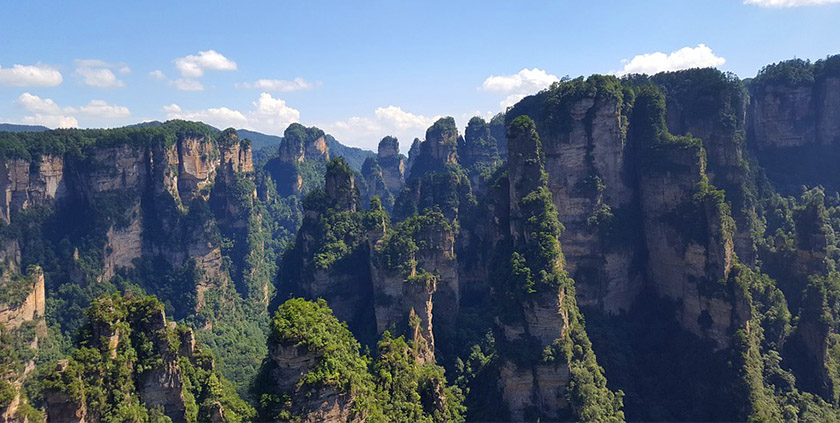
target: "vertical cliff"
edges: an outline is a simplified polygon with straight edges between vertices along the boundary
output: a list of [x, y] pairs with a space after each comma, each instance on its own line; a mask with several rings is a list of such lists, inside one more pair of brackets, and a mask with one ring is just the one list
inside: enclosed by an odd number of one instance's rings
[[406, 167], [404, 158], [399, 151], [399, 143], [396, 137], [385, 136], [380, 142], [378, 146], [377, 159], [378, 163], [382, 169], [386, 188], [393, 193], [397, 193], [403, 186], [405, 182]]
[[359, 195], [353, 172], [340, 156], [328, 164], [325, 176], [325, 189], [312, 191], [304, 202], [305, 216], [294, 246], [284, 257], [281, 279], [282, 289], [294, 295], [312, 299], [324, 298], [338, 318], [348, 323], [353, 331], [369, 337], [373, 335], [372, 302], [366, 235], [358, 203]]
[[491, 125], [479, 117], [473, 117], [468, 123], [463, 138], [459, 138], [458, 152], [459, 162], [469, 176], [473, 190], [478, 193], [484, 190], [483, 186], [493, 173], [501, 164], [500, 155], [498, 151], [498, 142], [491, 134]]
[[798, 59], [765, 66], [749, 84], [752, 99], [748, 113], [748, 139], [768, 177], [776, 189], [785, 194], [796, 193], [801, 185], [813, 186], [820, 184], [836, 192], [838, 172], [833, 160], [838, 154], [838, 144], [840, 134], [840, 56], [832, 56], [814, 63]]
[[292, 123], [284, 132], [284, 136], [279, 148], [279, 157], [268, 163], [267, 167], [277, 185], [278, 192], [283, 196], [294, 194], [300, 194], [312, 188], [312, 172], [323, 173], [325, 164], [330, 160], [330, 154], [324, 132], [316, 127], [306, 127], [297, 123]]
[[[543, 145], [547, 184], [565, 229], [561, 239], [569, 273], [577, 282], [578, 299], [581, 305], [596, 306], [611, 313], [629, 309], [641, 289], [641, 278], [636, 263], [638, 259], [635, 245], [638, 235], [632, 229], [638, 199], [634, 195], [633, 163], [626, 137], [627, 110], [632, 102], [632, 93], [625, 94], [618, 79], [595, 75], [586, 80], [580, 78], [562, 83], [543, 93], [524, 99], [506, 114], [508, 122], [524, 114], [534, 117]], [[518, 166], [510, 164], [511, 171]]]
[[656, 89], [642, 89], [636, 99], [631, 127], [632, 136], [637, 144], [642, 164], [640, 171], [640, 198], [642, 207], [645, 242], [649, 258], [646, 271], [647, 277], [659, 295], [679, 301], [678, 321], [690, 332], [713, 339], [719, 348], [728, 346], [731, 333], [745, 324], [749, 317], [749, 308], [745, 299], [738, 296], [738, 291], [726, 286], [734, 257], [733, 235], [735, 227], [722, 193], [709, 184], [705, 171], [706, 165], [705, 151], [700, 140], [695, 138], [671, 136], [666, 130], [664, 98]]
[[601, 370], [596, 362], [575, 301], [574, 281], [567, 275], [559, 240], [562, 226], [547, 186], [548, 177], [544, 169], [542, 147], [534, 122], [529, 117], [521, 116], [512, 121], [508, 128], [508, 154], [510, 178], [510, 233], [513, 247], [507, 267], [508, 277], [500, 288], [500, 308], [508, 310], [497, 318], [507, 349], [522, 353], [501, 357], [499, 385], [513, 420], [531, 420], [539, 417], [554, 420], [573, 418], [584, 420], [613, 421], [622, 420], [621, 397], [608, 390]]

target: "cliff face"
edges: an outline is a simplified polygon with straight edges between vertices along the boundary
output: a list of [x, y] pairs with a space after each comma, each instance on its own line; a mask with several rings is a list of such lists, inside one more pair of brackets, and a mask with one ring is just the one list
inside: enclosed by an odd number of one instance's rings
[[284, 281], [288, 286], [283, 288], [296, 295], [314, 299], [324, 298], [340, 320], [348, 322], [353, 331], [369, 331], [373, 322], [369, 319], [371, 307], [371, 288], [364, 234], [359, 219], [359, 195], [353, 172], [343, 160], [339, 158], [327, 164], [324, 189], [310, 195], [305, 206], [305, 217], [293, 248], [284, 261]]
[[301, 194], [304, 187], [302, 168], [313, 167], [323, 171], [323, 165], [330, 160], [329, 148], [326, 142], [326, 136], [323, 131], [315, 127], [305, 127], [297, 123], [293, 123], [285, 130], [283, 140], [280, 144], [278, 162], [271, 166], [271, 173], [277, 184], [278, 192], [282, 195]]
[[[11, 275], [5, 271], [3, 277], [3, 284], [0, 289], [23, 298], [10, 299], [6, 302], [0, 302], [0, 324], [11, 330], [17, 329], [24, 323], [36, 320], [45, 316], [46, 308], [45, 288], [43, 271], [37, 267], [33, 267], [28, 270], [27, 276]], [[13, 276], [16, 280], [10, 280]]]
[[[457, 147], [459, 137], [457, 127], [453, 118], [440, 118], [434, 125], [427, 129], [425, 140], [419, 144], [419, 150], [412, 164], [410, 178], [415, 179], [429, 172], [434, 171], [441, 170], [448, 164], [458, 164]], [[412, 155], [410, 150], [409, 154], [410, 160]]]
[[[148, 257], [161, 257], [173, 267], [181, 267], [191, 258], [202, 275], [196, 286], [197, 308], [204, 305], [203, 293], [210, 287], [219, 287], [225, 283], [219, 242], [213, 239], [214, 222], [205, 220], [189, 234], [180, 231], [194, 201], [207, 202], [210, 196], [209, 186], [221, 179], [231, 180], [238, 175], [247, 175], [254, 171], [249, 145], [236, 139], [228, 140], [222, 145], [204, 136], [184, 134], [178, 137], [172, 144], [150, 143], [121, 144], [93, 149], [85, 157], [64, 159], [58, 156], [44, 156], [32, 165], [19, 159], [14, 159], [15, 166], [7, 167], [7, 188], [6, 219], [15, 211], [23, 211], [33, 206], [53, 204], [59, 209], [74, 209], [81, 206], [108, 211], [110, 223], [105, 232], [102, 248], [101, 271], [93, 277], [99, 281], [109, 282], [121, 269], [134, 269], [136, 261]], [[24, 179], [13, 172], [24, 164], [34, 172]], [[245, 226], [247, 219], [238, 223]]]
[[391, 193], [397, 193], [401, 190], [405, 183], [405, 174], [406, 172], [405, 161], [399, 150], [399, 143], [396, 137], [385, 137], [380, 142], [378, 146], [377, 161], [382, 170], [385, 186]]
[[278, 383], [278, 388], [283, 392], [292, 392], [291, 399], [292, 409], [288, 411], [293, 415], [300, 416], [300, 422], [358, 422], [363, 420], [353, 414], [354, 399], [352, 395], [333, 386], [327, 386], [312, 393], [304, 392], [296, 387], [297, 383], [308, 374], [323, 357], [319, 354], [294, 345], [277, 345], [270, 348], [270, 358], [277, 367], [271, 375]]
[[[592, 88], [587, 95], [577, 98], [573, 87], [550, 100], [539, 95], [525, 99], [506, 114], [509, 121], [522, 114], [529, 114], [535, 117], [544, 152], [548, 186], [565, 229], [561, 239], [568, 271], [575, 280], [579, 305], [596, 306], [612, 314], [629, 309], [641, 287], [641, 278], [633, 263], [637, 260], [632, 239], [617, 237], [608, 241], [603, 238], [617, 227], [629, 223], [619, 220], [632, 215], [637, 199], [634, 194], [631, 159], [625, 133], [625, 124], [627, 117], [623, 115], [621, 96], [616, 94], [616, 88], [601, 80], [571, 81], [570, 86], [580, 85]], [[552, 101], [545, 111], [540, 111], [542, 102]], [[508, 156], [511, 171], [519, 166]]]
[[719, 349], [728, 346], [731, 333], [744, 325], [750, 316], [748, 301], [725, 286], [734, 261], [734, 247], [733, 238], [735, 226], [721, 192], [709, 186], [706, 174], [705, 152], [699, 139], [673, 137], [667, 134], [664, 123], [664, 109], [655, 105], [664, 100], [654, 92], [642, 92], [636, 100], [637, 113], [631, 125], [632, 132], [643, 159], [640, 175], [640, 196], [646, 246], [649, 256], [646, 275], [659, 295], [678, 301], [678, 320], [685, 329], [699, 336], [713, 339]]
[[837, 172], [831, 158], [838, 154], [840, 135], [840, 73], [837, 68], [840, 57], [834, 56], [813, 64], [800, 60], [784, 62], [765, 67], [750, 83], [751, 100], [748, 112], [748, 139], [769, 179], [780, 192], [787, 194], [795, 194], [801, 185], [813, 186], [822, 185], [837, 191]]
[[[47, 337], [44, 276], [43, 272], [38, 266], [30, 266], [25, 276], [18, 274], [14, 267], [5, 267], [0, 282], [0, 344], [0, 386], [4, 394], [0, 402], [0, 421], [12, 423], [24, 423], [38, 419], [38, 412], [32, 413], [23, 409], [33, 410], [23, 388], [24, 382], [36, 368], [35, 355], [28, 353], [36, 351], [39, 343]], [[13, 360], [18, 357], [25, 361], [19, 364]]]
[[0, 218], [9, 223], [12, 211], [24, 209], [33, 206], [49, 204], [50, 200], [66, 196], [66, 187], [64, 183], [64, 161], [62, 157], [51, 155], [44, 155], [33, 163], [23, 159], [6, 159], [0, 160]]

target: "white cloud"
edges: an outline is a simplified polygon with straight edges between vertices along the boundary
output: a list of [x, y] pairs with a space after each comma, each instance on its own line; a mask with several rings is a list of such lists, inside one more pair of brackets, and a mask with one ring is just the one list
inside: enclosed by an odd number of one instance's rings
[[287, 127], [291, 123], [299, 121], [301, 113], [297, 110], [288, 106], [284, 100], [278, 98], [274, 98], [268, 93], [263, 92], [257, 101], [252, 103], [256, 109], [252, 112], [249, 120], [252, 127], [258, 130], [264, 130], [279, 133]]
[[204, 110], [184, 111], [176, 104], [172, 104], [163, 108], [167, 115], [167, 119], [179, 119], [199, 121], [221, 128], [234, 127], [240, 128], [247, 123], [247, 119], [241, 112], [224, 107], [203, 109]]
[[127, 107], [110, 104], [103, 100], [91, 100], [87, 105], [76, 108], [66, 108], [65, 110], [72, 113], [80, 114], [92, 117], [103, 118], [121, 118], [130, 116], [130, 111]]
[[755, 5], [760, 7], [773, 8], [787, 8], [809, 6], [815, 6], [820, 5], [840, 3], [840, 0], [745, 0], [744, 5]]
[[170, 113], [180, 113], [182, 110], [179, 105], [178, 105], [174, 103], [163, 107], [163, 111], [169, 114]]
[[237, 87], [250, 88], [254, 88], [266, 91], [273, 91], [288, 92], [312, 89], [321, 84], [317, 81], [313, 82], [309, 81], [299, 77], [292, 80], [270, 79], [260, 79], [252, 83], [242, 83], [236, 84]]
[[36, 114], [34, 115], [26, 116], [22, 119], [21, 123], [29, 125], [40, 125], [52, 128], [73, 128], [78, 127], [78, 123], [77, 119], [71, 116], [57, 115], [50, 115]]
[[380, 107], [375, 110], [375, 115], [379, 120], [390, 124], [399, 129], [404, 129], [419, 128], [424, 129], [432, 123], [431, 119], [421, 115], [419, 115], [404, 111], [399, 107], [391, 105], [386, 107]]
[[161, 71], [159, 70], [155, 70], [151, 72], [150, 71], [149, 76], [155, 79], [161, 80], [165, 80], [166, 78], [165, 74]]
[[18, 104], [20, 105], [29, 112], [39, 113], [54, 114], [60, 113], [60, 107], [51, 99], [43, 99], [38, 96], [25, 92], [18, 97]]
[[57, 70], [51, 67], [40, 65], [24, 65], [16, 64], [9, 68], [2, 68], [0, 65], [0, 85], [20, 87], [42, 86], [49, 87], [59, 85], [63, 80], [62, 74]]
[[199, 81], [193, 79], [185, 78], [181, 78], [169, 83], [174, 86], [179, 90], [184, 91], [200, 91], [204, 90], [203, 84]]
[[83, 81], [86, 85], [103, 88], [120, 87], [124, 86], [124, 83], [116, 77], [110, 69], [102, 68], [80, 68], [76, 70], [77, 74], [83, 77]]
[[208, 50], [206, 51], [200, 51], [195, 55], [190, 55], [176, 59], [175, 64], [182, 76], [189, 78], [201, 77], [205, 70], [211, 70], [230, 71], [237, 70], [237, 66], [235, 62], [227, 58], [214, 50]]
[[494, 75], [486, 78], [481, 87], [482, 91], [505, 93], [508, 95], [499, 103], [503, 109], [514, 104], [526, 96], [535, 93], [548, 87], [553, 83], [560, 80], [557, 76], [550, 74], [543, 70], [536, 68], [528, 69], [526, 68], [513, 75]]
[[301, 116], [299, 111], [287, 105], [284, 100], [272, 97], [269, 93], [261, 93], [257, 101], [252, 102], [254, 109], [245, 113], [225, 107], [211, 108], [199, 110], [183, 110], [178, 104], [172, 104], [162, 107], [168, 119], [198, 120], [220, 128], [234, 127], [251, 129], [271, 134], [281, 134], [290, 123], [297, 122]]
[[79, 107], [60, 107], [55, 101], [25, 92], [18, 97], [17, 103], [30, 114], [23, 118], [22, 123], [43, 125], [50, 127], [75, 127], [79, 125], [76, 116], [82, 116], [100, 119], [124, 118], [130, 116], [131, 112], [127, 107], [110, 104], [103, 100], [92, 100], [86, 105]]
[[621, 75], [626, 74], [639, 73], [652, 75], [660, 72], [671, 71], [694, 68], [717, 67], [725, 64], [725, 58], [715, 55], [713, 51], [709, 47], [704, 44], [700, 44], [696, 47], [685, 47], [668, 54], [659, 52], [637, 55], [630, 60], [623, 60], [624, 66], [623, 70], [617, 73]]
[[124, 82], [118, 79], [112, 70], [116, 70], [121, 73], [126, 73], [130, 72], [130, 68], [124, 64], [118, 63], [110, 63], [96, 59], [80, 59], [76, 61], [76, 74], [81, 77], [85, 85], [101, 88], [112, 88], [124, 86]]
[[354, 116], [344, 120], [320, 125], [328, 132], [332, 134], [339, 140], [344, 143], [372, 150], [376, 149], [381, 138], [387, 135], [393, 135], [400, 139], [404, 151], [415, 137], [423, 138], [426, 130], [440, 116], [430, 117], [405, 111], [399, 106], [389, 105], [389, 106], [376, 108], [371, 116]]
[[558, 77], [538, 68], [529, 69], [525, 68], [516, 74], [511, 75], [491, 76], [486, 79], [482, 85], [482, 89], [486, 91], [509, 93], [514, 92], [527, 92], [532, 93], [548, 87], [554, 82], [559, 81]]

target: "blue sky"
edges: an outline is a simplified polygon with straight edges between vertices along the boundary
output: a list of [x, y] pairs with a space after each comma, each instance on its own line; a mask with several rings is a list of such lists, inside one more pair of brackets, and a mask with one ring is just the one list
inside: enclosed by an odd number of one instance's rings
[[404, 151], [415, 136], [421, 137], [436, 116], [451, 115], [463, 126], [471, 115], [491, 116], [521, 96], [539, 90], [557, 78], [598, 73], [649, 72], [695, 66], [714, 66], [749, 78], [763, 65], [795, 56], [814, 60], [840, 52], [840, 0], [746, 0], [662, 1], [391, 1], [105, 2], [33, 1], [3, 2], [0, 29], [0, 122], [43, 124], [47, 126], [112, 127], [143, 121], [180, 117], [203, 120], [219, 127], [236, 126], [279, 135], [291, 121], [320, 126], [346, 144], [373, 149], [383, 135], [396, 134]]

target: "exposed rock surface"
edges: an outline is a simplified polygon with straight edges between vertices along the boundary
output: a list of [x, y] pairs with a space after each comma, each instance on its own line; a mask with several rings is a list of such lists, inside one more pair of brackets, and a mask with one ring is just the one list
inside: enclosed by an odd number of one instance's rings
[[377, 158], [378, 163], [381, 168], [386, 188], [392, 193], [398, 193], [402, 188], [405, 182], [405, 174], [406, 170], [404, 157], [399, 153], [399, 143], [397, 138], [388, 136], [382, 139], [379, 144]]
[[[568, 271], [575, 280], [579, 305], [596, 306], [611, 313], [629, 309], [641, 288], [641, 279], [637, 270], [632, 268], [635, 255], [632, 243], [625, 240], [605, 242], [602, 235], [611, 223], [603, 220], [605, 211], [619, 217], [631, 214], [636, 200], [633, 187], [630, 154], [622, 122], [627, 119], [622, 113], [622, 103], [602, 87], [593, 87], [591, 94], [578, 98], [571, 96], [559, 98], [555, 109], [546, 112], [565, 122], [563, 127], [553, 128], [538, 110], [539, 102], [546, 101], [540, 96], [527, 98], [506, 114], [508, 122], [522, 114], [534, 115], [545, 156], [545, 170], [548, 176], [548, 185], [565, 229], [561, 238]], [[512, 170], [522, 166], [515, 157], [508, 155], [512, 177], [511, 187], [519, 183]], [[615, 225], [631, 224], [616, 221]], [[509, 146], [509, 151], [519, 151]]]
[[27, 294], [23, 300], [16, 304], [8, 304], [0, 303], [0, 323], [8, 329], [15, 329], [24, 323], [32, 321], [45, 316], [46, 309], [45, 286], [44, 273], [39, 267], [31, 267], [25, 277], [19, 275], [20, 281], [8, 281], [9, 274], [3, 274], [4, 281], [0, 282], [0, 289], [9, 289], [8, 285], [12, 283], [17, 284], [25, 284]]
[[64, 158], [53, 155], [44, 155], [33, 163], [23, 159], [6, 159], [0, 160], [0, 218], [9, 223], [13, 210], [20, 210], [33, 206], [49, 204], [48, 201], [63, 197], [67, 194], [64, 177]]

